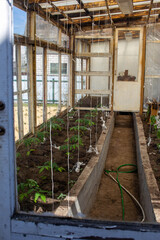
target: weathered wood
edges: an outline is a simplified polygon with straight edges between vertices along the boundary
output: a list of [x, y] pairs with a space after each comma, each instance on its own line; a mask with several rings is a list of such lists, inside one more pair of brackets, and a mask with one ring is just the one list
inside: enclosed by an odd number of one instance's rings
[[23, 109], [22, 92], [22, 88], [21, 71], [21, 46], [19, 45], [17, 46], [16, 47], [16, 61], [17, 77], [17, 81], [18, 97], [17, 95], [18, 103], [18, 126], [19, 134], [19, 138], [22, 139], [24, 135], [23, 120]]
[[108, 57], [106, 58], [111, 57], [113, 56], [109, 53], [104, 53], [96, 52], [98, 53], [93, 52], [87, 53], [89, 52], [80, 52], [82, 53], [77, 52], [76, 54], [75, 52], [75, 56], [78, 58], [79, 58], [83, 57], [81, 58], [86, 57]]
[[150, 16], [153, 3], [153, 0], [151, 0], [150, 3], [149, 10], [146, 22], [146, 24], [148, 24]]
[[99, 96], [103, 95], [107, 95], [111, 93], [111, 91], [109, 90], [90, 90], [86, 89], [80, 90], [81, 89], [76, 89], [75, 92], [77, 94], [91, 94], [95, 95], [93, 94], [97, 95], [101, 95]]
[[113, 39], [112, 54], [112, 80], [111, 91], [112, 89], [111, 95], [112, 93], [111, 100], [111, 111], [113, 111], [113, 107], [114, 97], [114, 83], [115, 79], [114, 78], [115, 64], [115, 28], [113, 31]]
[[75, 71], [75, 75], [78, 76], [111, 76], [111, 73], [107, 71], [93, 71], [89, 72], [85, 71], [87, 72]]
[[98, 34], [86, 35], [80, 34], [82, 35], [76, 35], [75, 38], [78, 39], [110, 39], [113, 37], [109, 36], [104, 36], [106, 35], [103, 36]]
[[70, 92], [69, 90], [70, 98], [70, 106], [73, 107], [74, 107], [75, 99], [75, 37], [76, 36], [72, 35], [71, 40], [71, 45], [73, 54], [71, 54], [70, 59]]
[[145, 78], [147, 79], [148, 78], [155, 79], [159, 79], [160, 77], [160, 75], [146, 75]]
[[[50, 49], [51, 50], [64, 53], [69, 54], [71, 53], [71, 50], [58, 45], [51, 42], [46, 41], [38, 38], [36, 38], [36, 46], [37, 46]], [[22, 36], [17, 34], [14, 34], [14, 43], [17, 44], [26, 45], [30, 45], [34, 46], [35, 45], [35, 41], [33, 39], [29, 39], [29, 37]]]
[[[95, 110], [95, 108], [91, 107], [74, 107], [74, 109], [79, 110], [88, 110], [86, 111], [90, 110], [88, 111], [92, 110]], [[102, 107], [104, 108], [96, 108], [96, 110], [101, 111], [105, 110], [106, 111], [110, 111], [110, 109], [106, 107]]]
[[47, 122], [47, 48], [44, 48], [43, 51], [43, 122]]
[[143, 39], [142, 54], [142, 68], [141, 83], [140, 98], [140, 114], [144, 113], [143, 112], [143, 108], [144, 94], [144, 89], [145, 73], [145, 64], [146, 48], [146, 27], [144, 27], [143, 32]]
[[61, 97], [62, 91], [61, 76], [61, 70], [62, 72], [61, 65], [61, 53], [58, 54], [58, 58], [59, 68], [58, 67], [59, 71], [58, 75], [59, 79], [58, 83], [59, 83], [58, 87], [59, 95], [58, 110], [58, 112], [61, 112]]

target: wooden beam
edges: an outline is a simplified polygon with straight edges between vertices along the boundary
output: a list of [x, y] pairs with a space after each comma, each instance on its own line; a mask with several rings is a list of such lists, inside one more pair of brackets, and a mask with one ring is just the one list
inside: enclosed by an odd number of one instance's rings
[[[36, 46], [50, 49], [51, 50], [64, 53], [69, 54], [71, 53], [71, 50], [58, 45], [51, 42], [45, 41], [38, 38], [36, 38]], [[30, 45], [34, 46], [35, 45], [35, 41], [34, 40], [29, 38], [29, 37], [22, 36], [17, 34], [14, 34], [14, 44], [26, 45]]]
[[81, 27], [76, 23], [74, 23], [76, 22], [71, 19], [73, 18], [70, 18], [67, 14], [62, 11], [64, 10], [61, 10], [54, 4], [50, 1], [47, 1], [48, 5], [49, 4], [61, 14], [69, 21], [73, 24], [79, 29], [77, 30], [81, 30]]
[[22, 92], [22, 87], [21, 70], [21, 46], [19, 45], [17, 46], [16, 47], [16, 61], [17, 77], [17, 86], [18, 94], [17, 98], [18, 102], [18, 123], [19, 135], [19, 139], [22, 139], [24, 135], [23, 120], [23, 109]]
[[71, 40], [71, 47], [72, 53], [70, 57], [70, 89], [69, 93], [70, 97], [70, 106], [73, 107], [74, 107], [75, 99], [75, 37], [76, 36], [72, 35]]
[[146, 48], [146, 25], [143, 30], [143, 40], [142, 55], [142, 68], [141, 81], [141, 85], [140, 100], [140, 114], [144, 113], [143, 112], [143, 108], [144, 94], [144, 89], [145, 73], [145, 64]]
[[107, 95], [111, 93], [111, 91], [109, 90], [90, 90], [86, 89], [80, 90], [82, 89], [76, 89], [75, 92], [77, 94], [91, 94], [95, 95], [93, 94], [98, 95]]
[[151, 0], [149, 8], [148, 16], [147, 19], [146, 24], [148, 24], [151, 12], [153, 3], [153, 0]]
[[111, 89], [112, 89], [111, 104], [111, 111], [113, 111], [114, 96], [114, 84], [115, 78], [114, 80], [115, 66], [115, 29], [113, 29], [113, 45], [112, 60], [112, 84]]
[[43, 122], [47, 122], [47, 48], [44, 48], [43, 51]]
[[111, 76], [111, 73], [107, 71], [94, 71], [86, 72], [88, 71], [84, 72], [80, 71], [75, 71], [75, 75], [78, 76]]
[[111, 53], [99, 53], [101, 52], [97, 53], [93, 52], [92, 53], [86, 52], [77, 53], [79, 52], [75, 53], [75, 55], [77, 58], [81, 58], [85, 57], [83, 58], [88, 57], [86, 58], [91, 57], [108, 57], [106, 58], [112, 57]]
[[61, 70], [62, 72], [61, 63], [61, 53], [58, 54], [58, 60], [59, 66], [58, 70], [59, 69], [58, 77], [59, 79], [58, 83], [59, 83], [58, 87], [59, 89], [58, 88], [59, 93], [59, 97], [58, 108], [58, 112], [61, 112], [61, 96], [62, 92], [61, 77]]
[[114, 23], [110, 14], [110, 10], [109, 7], [108, 2], [109, 1], [105, 0], [106, 8], [107, 6], [107, 11], [111, 24], [112, 27], [114, 27]]
[[[86, 111], [90, 110], [88, 111], [92, 110], [95, 110], [95, 108], [91, 107], [74, 107], [74, 109], [79, 110], [88, 110]], [[103, 108], [96, 108], [96, 110], [101, 111], [105, 110], [106, 111], [110, 111], [110, 109], [106, 107], [101, 107]]]
[[86, 35], [80, 34], [82, 35], [76, 35], [75, 38], [78, 39], [93, 39], [91, 40], [96, 39], [110, 39], [113, 37], [111, 36], [100, 35], [98, 34]]

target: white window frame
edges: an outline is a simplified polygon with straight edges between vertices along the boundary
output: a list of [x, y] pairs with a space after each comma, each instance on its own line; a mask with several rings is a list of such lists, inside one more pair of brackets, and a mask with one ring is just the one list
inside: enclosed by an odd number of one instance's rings
[[57, 217], [38, 215], [34, 215], [22, 213], [16, 213], [16, 189], [15, 178], [16, 180], [15, 151], [14, 133], [13, 122], [13, 76], [12, 69], [13, 65], [12, 58], [13, 41], [12, 24], [12, 0], [0, 0], [0, 16], [1, 20], [0, 31], [0, 99], [5, 105], [5, 109], [0, 112], [0, 129], [2, 126], [5, 130], [5, 134], [0, 136], [0, 240], [33, 240], [80, 239], [109, 239], [114, 238], [121, 239], [152, 240], [150, 239], [158, 240], [160, 236], [160, 229], [158, 224], [123, 223], [117, 222], [95, 221], [91, 220], [79, 219], [59, 218]]

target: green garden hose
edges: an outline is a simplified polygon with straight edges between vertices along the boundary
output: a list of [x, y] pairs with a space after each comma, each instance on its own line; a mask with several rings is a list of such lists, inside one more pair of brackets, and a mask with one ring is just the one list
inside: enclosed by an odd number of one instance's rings
[[[123, 164], [118, 167], [116, 171], [108, 170], [104, 170], [104, 174], [107, 176], [108, 176], [114, 181], [117, 183], [120, 189], [121, 196], [122, 210], [122, 219], [124, 222], [125, 218], [125, 212], [124, 203], [123, 190], [125, 190], [127, 194], [131, 195], [130, 196], [136, 203], [140, 208], [142, 213], [143, 217], [141, 222], [144, 222], [145, 218], [145, 214], [143, 209], [139, 202], [138, 201], [124, 186], [120, 184], [118, 177], [119, 177], [119, 173], [133, 173], [137, 171], [137, 166], [134, 164]], [[120, 171], [121, 167], [122, 168], [127, 166], [130, 166], [135, 167], [133, 169], [125, 171]], [[109, 173], [117, 173], [117, 175], [116, 179]]]

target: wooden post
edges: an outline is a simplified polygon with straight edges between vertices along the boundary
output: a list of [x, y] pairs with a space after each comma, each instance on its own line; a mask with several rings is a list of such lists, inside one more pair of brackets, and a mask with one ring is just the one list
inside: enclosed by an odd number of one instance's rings
[[34, 131], [36, 130], [37, 122], [37, 100], [36, 85], [36, 15], [37, 14], [33, 13], [33, 16], [34, 20], [33, 18], [34, 25], [30, 26], [33, 27], [34, 27], [34, 44], [35, 42], [33, 49], [33, 112], [34, 116], [33, 114], [34, 124]]
[[17, 67], [16, 65], [17, 71], [17, 87], [18, 97], [17, 95], [18, 99], [18, 122], [19, 134], [19, 138], [22, 139], [24, 135], [23, 122], [23, 110], [22, 93], [22, 87], [21, 70], [21, 47], [22, 46], [18, 45], [16, 47], [16, 63]]
[[[87, 76], [86, 79], [86, 89], [90, 89], [90, 76]], [[86, 71], [89, 72], [90, 70], [90, 58], [87, 59], [86, 67]], [[89, 44], [88, 47], [88, 52], [90, 53], [91, 46]]]
[[[29, 69], [28, 73], [29, 85], [30, 92], [29, 93], [29, 130], [30, 132], [34, 133], [36, 124], [35, 118], [36, 120], [36, 105], [35, 88], [34, 90], [35, 85], [36, 73], [36, 68], [35, 70], [36, 65], [34, 66], [36, 59], [36, 52], [34, 55], [34, 53], [36, 50], [32, 45], [28, 46], [28, 65]], [[35, 38], [35, 27], [36, 29], [35, 22], [35, 13], [33, 12], [28, 12], [27, 18], [28, 26], [28, 36], [29, 40], [34, 40]]]
[[140, 98], [140, 114], [144, 113], [143, 112], [143, 106], [144, 94], [144, 90], [145, 74], [145, 63], [146, 47], [146, 26], [144, 26], [143, 33], [143, 40], [142, 55], [142, 68], [141, 83]]
[[75, 99], [75, 37], [73, 34], [71, 37], [71, 49], [73, 52], [73, 54], [71, 54], [70, 61], [70, 92], [69, 90], [70, 98], [70, 106], [73, 107], [74, 107]]
[[114, 97], [114, 83], [115, 79], [114, 78], [115, 64], [115, 29], [113, 29], [113, 40], [112, 55], [112, 90], [111, 95], [112, 93], [111, 102], [111, 111], [113, 112]]
[[44, 48], [43, 55], [43, 122], [47, 122], [47, 48]]
[[59, 64], [59, 99], [58, 108], [58, 112], [61, 112], [61, 70], [62, 72], [61, 65], [61, 51], [60, 53], [59, 51], [58, 56], [59, 62], [58, 60]]

